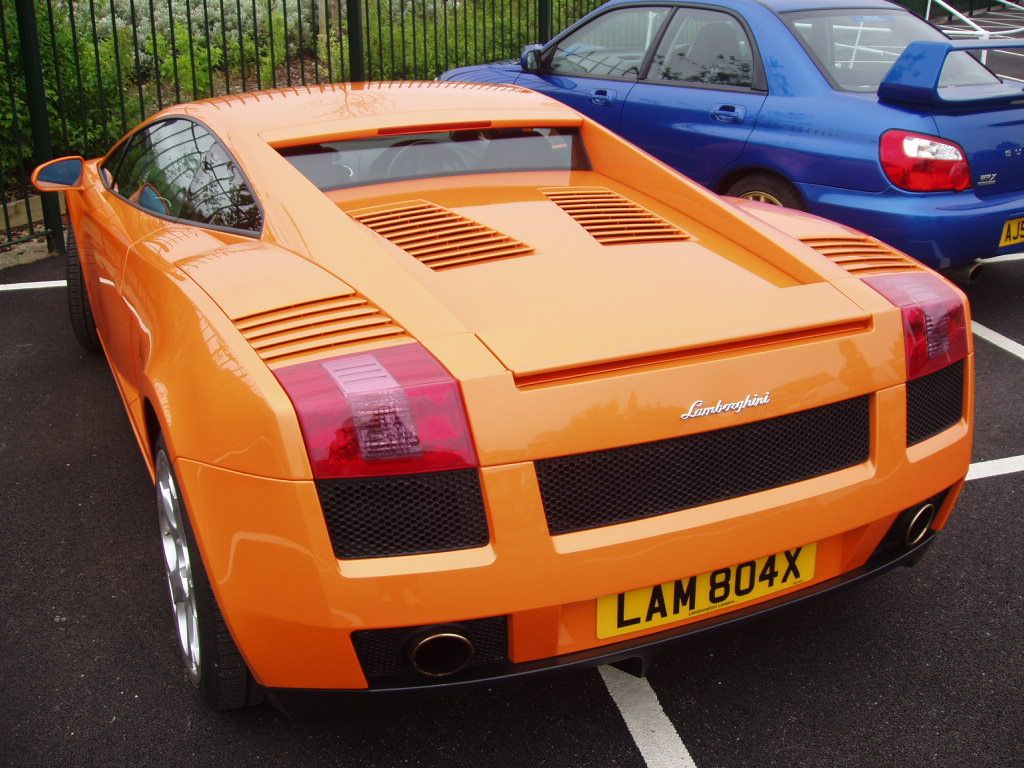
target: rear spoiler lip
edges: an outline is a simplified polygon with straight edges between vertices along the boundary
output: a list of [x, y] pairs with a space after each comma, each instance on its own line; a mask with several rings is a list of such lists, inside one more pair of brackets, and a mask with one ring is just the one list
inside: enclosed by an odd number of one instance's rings
[[982, 40], [918, 41], [910, 43], [893, 65], [879, 87], [877, 94], [880, 101], [948, 108], [976, 107], [1005, 105], [1019, 100], [1024, 101], [1024, 84], [1007, 83], [985, 86], [967, 86], [956, 89], [958, 98], [944, 98], [940, 93], [938, 84], [946, 58], [951, 52], [960, 51], [1024, 48], [1024, 40], [1014, 39]]

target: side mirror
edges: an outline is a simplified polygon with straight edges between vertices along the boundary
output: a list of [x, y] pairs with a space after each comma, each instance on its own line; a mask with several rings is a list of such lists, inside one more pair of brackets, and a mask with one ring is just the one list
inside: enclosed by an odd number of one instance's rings
[[543, 46], [535, 44], [525, 46], [522, 52], [520, 60], [521, 67], [524, 72], [535, 73], [540, 72], [541, 62], [541, 54]]
[[39, 165], [34, 171], [31, 178], [32, 183], [39, 191], [48, 192], [80, 189], [82, 180], [84, 165], [84, 160], [80, 155], [55, 159]]

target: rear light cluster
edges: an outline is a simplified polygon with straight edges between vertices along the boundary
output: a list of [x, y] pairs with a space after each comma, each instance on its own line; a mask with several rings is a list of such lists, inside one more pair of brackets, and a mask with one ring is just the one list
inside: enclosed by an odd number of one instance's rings
[[316, 479], [383, 476], [468, 468], [478, 465], [458, 384], [444, 368], [419, 344], [407, 344], [363, 353], [352, 354], [278, 369], [275, 373], [295, 406]]
[[917, 192], [962, 191], [971, 187], [971, 170], [964, 151], [958, 144], [937, 137], [900, 130], [890, 130], [883, 134], [880, 143], [880, 159], [886, 175], [895, 186], [905, 190]]
[[939, 277], [926, 273], [902, 273], [863, 278], [865, 282], [901, 310], [903, 322], [908, 382], [943, 368], [964, 358], [968, 349], [968, 332], [965, 308], [960, 295]]

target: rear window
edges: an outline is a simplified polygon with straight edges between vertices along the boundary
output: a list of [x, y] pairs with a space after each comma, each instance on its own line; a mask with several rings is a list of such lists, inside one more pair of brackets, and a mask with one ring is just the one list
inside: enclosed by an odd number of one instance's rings
[[[906, 12], [860, 13], [847, 9], [843, 11], [794, 12], [783, 15], [785, 22], [811, 52], [822, 72], [841, 89], [858, 92], [875, 92], [893, 64], [911, 42], [919, 40], [947, 40], [942, 33], [922, 20]], [[999, 79], [967, 52], [954, 52], [948, 56], [939, 83], [940, 88], [998, 83]]]
[[319, 188], [324, 191], [410, 179], [482, 173], [541, 170], [589, 170], [590, 166], [578, 131], [574, 128], [502, 128], [446, 131], [319, 143], [285, 148], [278, 150], [291, 164]]

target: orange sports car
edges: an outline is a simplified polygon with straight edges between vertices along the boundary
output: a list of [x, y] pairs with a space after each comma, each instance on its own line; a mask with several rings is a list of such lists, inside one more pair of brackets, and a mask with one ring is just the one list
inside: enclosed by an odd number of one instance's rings
[[148, 119], [100, 159], [62, 158], [37, 168], [38, 189], [65, 191], [69, 213], [68, 288], [72, 326], [82, 346], [106, 354], [154, 483], [166, 572], [180, 649], [190, 678], [214, 706], [235, 708], [270, 694], [285, 707], [317, 692], [363, 696], [466, 684], [612, 662], [642, 673], [650, 659], [681, 637], [825, 593], [917, 559], [946, 523], [968, 470], [972, 439], [973, 359], [967, 302], [950, 282], [876, 240], [814, 216], [713, 195], [564, 105], [517, 87], [432, 82], [337, 85], [238, 95], [172, 107]]

